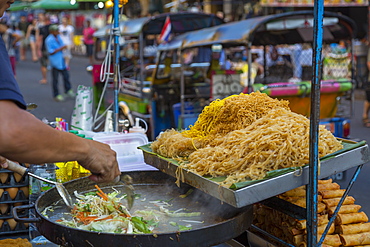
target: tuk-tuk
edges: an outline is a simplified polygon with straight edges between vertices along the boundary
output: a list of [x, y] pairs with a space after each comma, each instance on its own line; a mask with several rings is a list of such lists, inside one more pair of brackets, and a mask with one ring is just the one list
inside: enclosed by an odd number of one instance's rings
[[[223, 24], [223, 20], [212, 14], [193, 12], [179, 12], [175, 13], [167, 13], [154, 16], [122, 21], [119, 24], [120, 32], [121, 36], [120, 41], [120, 91], [118, 97], [122, 107], [121, 111], [123, 119], [129, 110], [133, 118], [138, 117], [148, 122], [148, 134], [149, 138], [154, 138], [152, 111], [156, 111], [155, 106], [151, 103], [153, 98], [167, 98], [169, 94], [166, 90], [162, 89], [158, 91], [152, 88], [151, 78], [152, 72], [155, 67], [157, 51], [157, 46], [159, 42], [158, 38], [163, 28], [166, 18], [169, 18], [171, 25], [170, 36], [174, 37], [180, 34], [191, 31]], [[95, 99], [95, 103], [99, 102], [99, 98], [103, 91], [109, 91], [104, 89], [104, 76], [112, 74], [112, 66], [100, 63], [104, 59], [109, 59], [109, 51], [112, 50], [112, 41], [111, 36], [114, 31], [111, 25], [108, 25], [104, 28], [94, 33], [96, 39], [95, 52], [95, 59], [99, 62], [94, 65], [92, 70]], [[160, 115], [163, 120], [159, 120], [156, 125], [167, 122], [166, 116], [167, 112], [165, 111]], [[105, 95], [105, 101], [112, 101], [113, 97], [109, 95]], [[170, 125], [165, 124], [159, 128], [166, 128]]]
[[[171, 42], [158, 46], [159, 57], [153, 77], [153, 87], [159, 87], [166, 85], [177, 85], [177, 96], [171, 96], [176, 100], [168, 101], [168, 96], [162, 101], [169, 103], [168, 108], [173, 107], [174, 112], [172, 116], [177, 122], [170, 127], [186, 128], [194, 122], [206, 103], [217, 98], [223, 98], [232, 94], [243, 92], [260, 91], [277, 98], [289, 100], [291, 110], [306, 116], [310, 115], [310, 94], [311, 90], [314, 11], [297, 11], [273, 15], [256, 17], [187, 33], [176, 37]], [[321, 99], [320, 117], [325, 125], [338, 137], [349, 137], [349, 117], [352, 113], [354, 76], [353, 41], [356, 31], [356, 25], [350, 18], [336, 13], [325, 12], [323, 22], [323, 53], [321, 79]], [[345, 112], [337, 107], [346, 104]], [[170, 106], [177, 100], [181, 105]], [[161, 98], [155, 101], [161, 105]]]

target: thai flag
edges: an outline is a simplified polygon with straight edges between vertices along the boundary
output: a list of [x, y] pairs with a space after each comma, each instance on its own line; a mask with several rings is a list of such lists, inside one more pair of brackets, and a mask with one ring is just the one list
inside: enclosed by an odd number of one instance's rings
[[165, 43], [169, 41], [169, 39], [171, 31], [171, 24], [169, 16], [167, 16], [163, 27], [159, 38], [160, 41]]

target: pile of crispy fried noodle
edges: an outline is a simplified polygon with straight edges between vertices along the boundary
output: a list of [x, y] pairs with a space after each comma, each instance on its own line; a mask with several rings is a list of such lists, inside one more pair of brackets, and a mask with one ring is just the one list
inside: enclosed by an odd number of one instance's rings
[[[219, 184], [228, 187], [235, 183], [250, 180], [263, 179], [268, 171], [291, 167], [298, 167], [307, 164], [309, 160], [309, 120], [302, 115], [289, 111], [288, 101], [273, 99], [265, 94], [257, 92], [257, 93], [234, 95], [222, 100], [213, 101], [210, 105], [204, 108], [196, 123], [187, 130], [180, 132], [172, 129], [161, 134], [151, 145], [153, 151], [163, 156], [181, 160], [177, 176], [180, 180], [182, 168], [203, 176], [205, 175], [214, 177], [226, 176], [225, 180]], [[342, 144], [330, 132], [320, 125], [319, 132], [319, 158], [343, 148]]]

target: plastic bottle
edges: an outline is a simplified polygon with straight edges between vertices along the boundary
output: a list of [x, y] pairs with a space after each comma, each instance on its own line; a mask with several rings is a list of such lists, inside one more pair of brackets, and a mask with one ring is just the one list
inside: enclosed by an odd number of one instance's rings
[[56, 171], [56, 176], [57, 182], [63, 183], [68, 181], [68, 174], [66, 162], [58, 162], [54, 164], [56, 165], [58, 169]]
[[109, 110], [108, 109], [106, 116], [105, 124], [104, 128], [104, 132], [112, 132], [113, 130], [113, 111]]
[[75, 179], [80, 178], [80, 167], [81, 167], [77, 161], [73, 161], [72, 172], [72, 179]]
[[140, 121], [140, 120], [144, 122], [146, 126], [147, 127], [146, 123], [145, 121], [139, 118], [135, 118], [135, 126], [133, 126], [133, 127], [129, 129], [129, 133], [140, 133], [145, 134], [147, 130], [147, 129], [146, 127], [146, 129], [142, 128], [139, 123]]
[[[34, 203], [41, 194], [45, 191], [53, 187], [54, 186], [31, 177], [29, 177], [29, 200], [30, 204]], [[56, 175], [55, 173], [56, 167], [54, 163], [47, 163], [49, 164], [39, 165], [31, 164], [29, 168], [30, 172], [44, 178], [51, 180], [56, 181]], [[31, 223], [29, 226], [29, 236], [31, 243], [39, 245], [42, 242], [44, 245], [49, 244], [48, 246], [56, 246], [42, 236], [38, 231], [35, 225]], [[35, 213], [34, 209], [30, 209], [29, 214], [31, 219], [35, 217]]]

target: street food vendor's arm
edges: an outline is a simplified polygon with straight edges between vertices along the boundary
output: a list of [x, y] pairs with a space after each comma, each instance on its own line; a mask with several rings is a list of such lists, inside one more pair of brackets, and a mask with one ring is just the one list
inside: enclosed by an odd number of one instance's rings
[[0, 131], [0, 155], [14, 161], [38, 164], [43, 163], [63, 161], [71, 161], [75, 160], [96, 175], [91, 175], [90, 179], [99, 182], [110, 181], [120, 174], [115, 153], [108, 145], [76, 136], [67, 132], [56, 130], [42, 122], [26, 111], [21, 109], [12, 101], [4, 100], [0, 100], [0, 114], [1, 118]]

